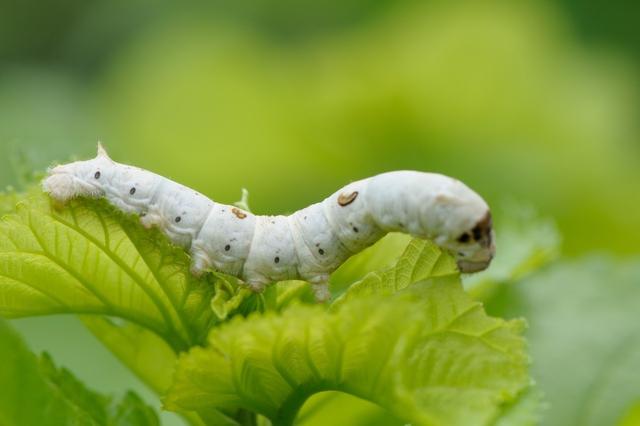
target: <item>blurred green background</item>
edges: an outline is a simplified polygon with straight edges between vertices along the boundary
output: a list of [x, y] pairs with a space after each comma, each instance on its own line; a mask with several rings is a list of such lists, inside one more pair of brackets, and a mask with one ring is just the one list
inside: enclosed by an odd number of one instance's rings
[[[543, 216], [554, 218], [564, 238], [563, 251], [568, 257], [599, 250], [626, 255], [638, 252], [640, 213], [640, 5], [621, 1], [504, 1], [278, 0], [190, 2], [65, 0], [57, 2], [0, 0], [0, 186], [25, 187], [33, 171], [41, 171], [54, 162], [93, 156], [97, 139], [103, 142], [115, 160], [139, 165], [198, 189], [218, 201], [230, 203], [239, 199], [241, 186], [250, 189], [252, 209], [258, 213], [285, 213], [319, 200], [347, 182], [379, 172], [404, 168], [446, 173], [464, 180], [495, 206], [514, 201], [531, 203]], [[108, 391], [141, 386], [72, 318], [16, 320], [34, 350], [48, 349], [90, 385]]]

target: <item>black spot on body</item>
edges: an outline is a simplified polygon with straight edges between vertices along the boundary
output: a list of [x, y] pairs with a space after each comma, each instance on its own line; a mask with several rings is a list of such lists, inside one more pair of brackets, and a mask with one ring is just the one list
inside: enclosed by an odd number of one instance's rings
[[134, 187], [132, 187], [129, 192], [132, 195], [134, 195], [136, 191], [136, 188]]
[[324, 255], [325, 252], [324, 251], [321, 247], [318, 251], [320, 255]]
[[99, 179], [101, 175], [101, 172], [100, 171], [96, 171], [94, 175], [95, 180], [96, 179]]
[[181, 216], [178, 216], [174, 219], [176, 223], [179, 223], [181, 220]]
[[357, 233], [359, 232], [358, 228], [354, 226], [353, 229], [354, 232]]
[[227, 245], [225, 245], [224, 249], [225, 251], [229, 251], [231, 247], [228, 243]]
[[274, 259], [275, 264], [276, 263], [279, 263], [280, 259], [280, 258], [276, 256]]
[[470, 236], [469, 234], [465, 232], [465, 233], [461, 235], [458, 239], [459, 242], [464, 243], [465, 243], [469, 242], [470, 238]]

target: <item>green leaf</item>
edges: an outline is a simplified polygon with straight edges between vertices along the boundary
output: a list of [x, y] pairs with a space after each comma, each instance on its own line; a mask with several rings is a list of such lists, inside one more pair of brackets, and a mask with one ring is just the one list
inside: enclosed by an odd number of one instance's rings
[[17, 204], [25, 197], [25, 194], [15, 191], [11, 186], [4, 191], [0, 192], [0, 217], [6, 214], [14, 212]]
[[490, 423], [495, 426], [536, 426], [540, 424], [543, 414], [547, 407], [542, 394], [537, 387], [531, 386], [520, 394], [517, 399], [502, 406], [501, 411], [494, 422]]
[[276, 299], [276, 309], [281, 310], [298, 303], [314, 304], [317, 303], [311, 287], [306, 281], [285, 281], [276, 283], [277, 298]]
[[[166, 407], [173, 410], [203, 410], [216, 408], [230, 415], [242, 409], [258, 412], [279, 425], [291, 424], [299, 408], [311, 394], [328, 390], [338, 390], [376, 403], [397, 417], [415, 424], [479, 425], [487, 424], [500, 413], [502, 404], [515, 399], [529, 384], [521, 321], [506, 321], [485, 316], [481, 304], [472, 300], [464, 293], [456, 275], [451, 275], [419, 283], [398, 294], [353, 298], [329, 313], [320, 306], [295, 306], [279, 314], [273, 311], [237, 318], [211, 331], [207, 348], [196, 347], [179, 359], [174, 382], [165, 400]], [[421, 249], [415, 243], [408, 252]]]
[[12, 212], [16, 205], [18, 201], [15, 192], [2, 192], [0, 195], [0, 216], [8, 213]]
[[250, 299], [260, 298], [247, 288], [240, 285], [241, 280], [236, 277], [217, 272], [213, 272], [217, 279], [215, 283], [215, 295], [211, 300], [211, 308], [218, 320], [223, 321], [234, 314], [239, 312], [242, 306], [255, 301]]
[[330, 289], [333, 295], [339, 296], [356, 281], [360, 280], [369, 273], [392, 267], [405, 250], [411, 239], [409, 235], [401, 233], [389, 233], [373, 245], [356, 254], [350, 258], [331, 274], [330, 279]]
[[503, 306], [503, 315], [525, 315], [530, 324], [528, 335], [533, 362], [534, 378], [550, 404], [544, 416], [544, 424], [551, 425], [583, 426], [616, 424], [640, 397], [640, 331], [638, 324], [640, 293], [640, 261], [615, 261], [609, 258], [591, 256], [580, 260], [556, 265], [501, 293], [499, 306]]
[[109, 318], [92, 315], [80, 317], [83, 323], [118, 359], [157, 394], [162, 395], [169, 388], [177, 355], [159, 336], [140, 326], [128, 322], [116, 321]]
[[110, 406], [110, 418], [108, 422], [109, 425], [121, 425], [125, 426], [136, 425], [159, 425], [158, 417], [153, 409], [145, 405], [138, 395], [133, 392], [129, 391], [125, 395], [120, 404]]
[[636, 426], [640, 425], [640, 400], [638, 400], [625, 412], [623, 417], [618, 424], [618, 426]]
[[353, 284], [344, 294], [334, 301], [333, 307], [339, 306], [347, 301], [373, 294], [384, 295], [392, 294], [407, 287], [411, 284], [428, 278], [458, 275], [458, 270], [454, 259], [433, 243], [427, 240], [413, 239], [407, 246], [395, 265], [382, 272], [375, 271], [368, 274], [361, 280]]
[[134, 217], [125, 216], [109, 206], [102, 200], [75, 200], [61, 208], [56, 206], [43, 194], [29, 196], [18, 204], [16, 213], [5, 217], [0, 223], [0, 315], [11, 317], [65, 313], [98, 314], [119, 317], [150, 330], [160, 336], [177, 352], [202, 341], [214, 319], [209, 303], [213, 292], [213, 285], [209, 278], [197, 279], [189, 273], [189, 259], [185, 251], [172, 245], [157, 231], [149, 231], [142, 228]]
[[44, 355], [39, 359], [30, 352], [16, 333], [0, 318], [0, 386], [3, 390], [0, 394], [0, 424], [8, 426], [36, 425], [47, 426], [72, 424], [91, 425], [126, 425], [131, 426], [158, 425], [159, 421], [153, 409], [145, 405], [138, 396], [130, 392], [121, 401], [116, 403], [109, 398], [89, 390], [72, 375], [69, 371], [55, 367], [50, 357]]
[[277, 282], [267, 288], [263, 293], [257, 294], [242, 285], [239, 278], [218, 272], [212, 272], [217, 279], [215, 283], [215, 294], [211, 301], [211, 308], [218, 320], [223, 321], [235, 315], [247, 315], [254, 311], [279, 310], [296, 303], [316, 303], [312, 290], [309, 284], [305, 281], [293, 280]]
[[295, 423], [299, 426], [324, 426], [330, 424], [357, 426], [403, 426], [407, 424], [377, 405], [359, 398], [341, 392], [329, 391], [315, 394], [308, 399], [301, 409]]

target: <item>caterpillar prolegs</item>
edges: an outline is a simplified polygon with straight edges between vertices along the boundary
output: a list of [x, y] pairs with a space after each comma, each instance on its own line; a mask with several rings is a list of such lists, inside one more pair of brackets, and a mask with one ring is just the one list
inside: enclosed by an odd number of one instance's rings
[[432, 240], [441, 247], [453, 253], [462, 272], [474, 272], [486, 269], [495, 254], [494, 239], [489, 207], [481, 197], [458, 180], [439, 174], [410, 171], [393, 171], [350, 183], [321, 202], [309, 206], [287, 216], [259, 216], [233, 206], [217, 203], [194, 190], [146, 170], [114, 162], [99, 144], [97, 158], [53, 167], [43, 182], [43, 189], [54, 199], [63, 202], [78, 196], [103, 197], [121, 211], [138, 214], [144, 227], [159, 227], [172, 242], [188, 249], [192, 258], [192, 273], [199, 274], [211, 269], [240, 277], [255, 291], [260, 291], [270, 283], [291, 279], [304, 279], [312, 284], [318, 301], [329, 298], [328, 276], [349, 257], [374, 243], [388, 232], [397, 231]]

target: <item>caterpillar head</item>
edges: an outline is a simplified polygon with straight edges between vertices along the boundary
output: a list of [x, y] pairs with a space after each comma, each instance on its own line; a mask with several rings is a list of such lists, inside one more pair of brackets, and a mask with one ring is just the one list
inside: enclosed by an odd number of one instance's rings
[[432, 230], [431, 236], [439, 246], [451, 252], [457, 260], [457, 264], [461, 272], [468, 273], [478, 272], [487, 268], [495, 255], [495, 238], [489, 206], [478, 194], [461, 182], [454, 179], [446, 178], [441, 185], [426, 212], [426, 218], [430, 221], [428, 229]]
[[457, 260], [457, 264], [461, 272], [468, 273], [478, 272], [487, 268], [491, 262], [495, 254], [495, 234], [493, 230], [492, 223], [491, 213], [487, 210], [483, 216], [469, 228], [452, 236], [455, 237], [442, 245], [453, 252]]
[[75, 197], [82, 196], [96, 197], [103, 195], [103, 182], [108, 181], [109, 177], [108, 175], [112, 169], [110, 166], [113, 162], [108, 155], [100, 143], [98, 143], [98, 148], [97, 155], [94, 159], [83, 161], [78, 161], [50, 168], [47, 176], [42, 183], [43, 189], [53, 198], [58, 201], [64, 202]]

